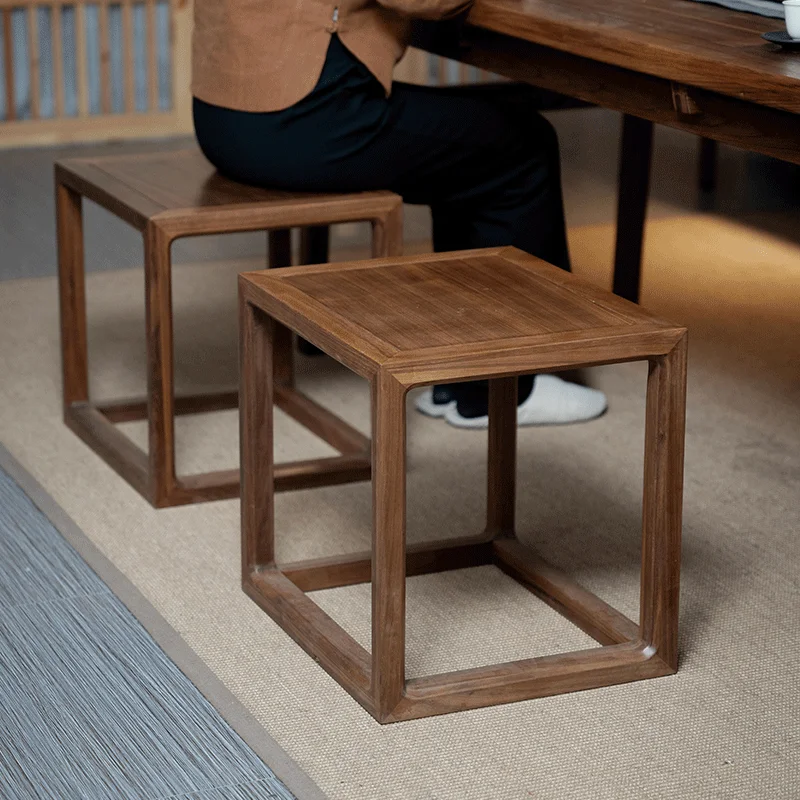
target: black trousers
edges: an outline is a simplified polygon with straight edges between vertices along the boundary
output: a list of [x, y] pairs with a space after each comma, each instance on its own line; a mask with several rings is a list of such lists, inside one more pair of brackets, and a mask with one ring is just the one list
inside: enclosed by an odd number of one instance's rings
[[434, 249], [438, 252], [481, 247], [512, 245], [567, 270], [569, 266], [561, 190], [558, 140], [552, 127], [538, 112], [536, 91], [517, 83], [464, 87], [422, 87], [395, 82], [388, 99], [381, 84], [333, 35], [321, 77], [311, 94], [287, 110], [264, 113], [244, 112], [213, 106], [195, 98], [194, 119], [197, 139], [205, 154], [221, 173], [241, 182], [291, 190], [356, 191], [387, 189], [398, 193], [407, 203], [429, 205], [432, 213]]
[[396, 82], [388, 99], [381, 85], [334, 34], [321, 78], [313, 92], [293, 107], [279, 112], [251, 113], [219, 108], [195, 99], [194, 118], [198, 142], [208, 158], [224, 174], [242, 182], [293, 190], [348, 191], [387, 189], [400, 194], [406, 202], [431, 206], [436, 252], [511, 244], [564, 268], [568, 268], [557, 137], [549, 123], [537, 112], [535, 90], [518, 84], [465, 87], [421, 87]]

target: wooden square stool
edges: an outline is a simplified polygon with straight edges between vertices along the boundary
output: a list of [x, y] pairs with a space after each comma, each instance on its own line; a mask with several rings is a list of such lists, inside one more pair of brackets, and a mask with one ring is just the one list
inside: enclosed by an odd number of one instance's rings
[[[241, 274], [240, 412], [242, 461], [243, 586], [246, 592], [380, 722], [391, 722], [666, 675], [676, 671], [686, 367], [686, 329], [660, 320], [635, 305], [512, 248], [505, 248]], [[516, 385], [518, 375], [635, 360], [648, 360], [640, 618], [636, 624], [544, 561], [515, 537]], [[273, 344], [279, 324], [291, 327], [370, 382], [372, 394], [373, 526], [372, 552], [283, 565], [275, 564], [272, 465]], [[405, 576], [494, 563], [596, 639], [602, 647], [410, 680], [405, 679]], [[487, 525], [482, 536], [406, 547], [406, 394], [412, 387], [476, 379], [490, 380]], [[372, 653], [367, 652], [308, 597], [305, 592], [372, 581]]]
[[[175, 463], [174, 416], [237, 407], [237, 393], [187, 397], [174, 397], [171, 279], [171, 244], [180, 237], [262, 230], [270, 232], [270, 267], [291, 265], [290, 227], [299, 227], [318, 232], [323, 225], [364, 220], [373, 223], [373, 255], [398, 255], [402, 249], [402, 200], [390, 191], [353, 194], [298, 194], [252, 188], [222, 178], [197, 149], [142, 154], [68, 160], [56, 164], [57, 227], [60, 287], [64, 419], [67, 425], [156, 507], [235, 497], [239, 491], [239, 470], [177, 477]], [[144, 233], [148, 396], [99, 405], [91, 403], [89, 391], [82, 213], [82, 196], [92, 200]], [[280, 408], [340, 452], [339, 456], [278, 465], [275, 470], [276, 490], [293, 489], [370, 479], [369, 439], [294, 388], [291, 333], [285, 329], [277, 332], [275, 399]], [[113, 426], [121, 421], [148, 419], [149, 453], [144, 452]]]

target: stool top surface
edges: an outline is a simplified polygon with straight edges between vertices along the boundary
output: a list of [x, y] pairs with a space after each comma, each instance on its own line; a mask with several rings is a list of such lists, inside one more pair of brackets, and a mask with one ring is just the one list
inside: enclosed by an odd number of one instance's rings
[[[79, 182], [78, 191], [140, 227], [151, 218], [167, 213], [174, 217], [181, 212], [212, 214], [260, 205], [295, 205], [344, 202], [352, 201], [354, 194], [300, 193], [248, 186], [228, 179], [219, 174], [196, 146], [183, 149], [60, 160], [57, 169]], [[363, 197], [392, 195], [388, 192], [363, 193]]]
[[[564, 360], [563, 366], [629, 360], [656, 355], [658, 350], [683, 335], [684, 328], [659, 319], [641, 307], [512, 247], [251, 272], [241, 275], [242, 288], [252, 303], [324, 348], [359, 372], [370, 373], [370, 364], [351, 363], [363, 358], [374, 367], [398, 368], [435, 362], [467, 365], [482, 353], [499, 358], [515, 357], [524, 350], [548, 348]], [[592, 361], [591, 348], [597, 342], [614, 343], [614, 357]]]

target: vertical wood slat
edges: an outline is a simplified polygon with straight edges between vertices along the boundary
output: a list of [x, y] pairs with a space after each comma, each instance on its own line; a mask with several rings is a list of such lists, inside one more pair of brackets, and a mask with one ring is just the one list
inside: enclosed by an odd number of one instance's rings
[[172, 76], [172, 86], [171, 109], [177, 127], [182, 130], [192, 130], [191, 51], [192, 25], [192, 4], [186, 0], [173, 0], [170, 4], [170, 65]]
[[448, 84], [447, 75], [447, 60], [442, 57], [437, 57], [437, 66], [436, 85], [440, 86], [444, 86]]
[[31, 112], [32, 118], [37, 119], [41, 117], [40, 90], [40, 66], [39, 43], [37, 12], [37, 5], [31, 4], [27, 10], [28, 38], [28, 52], [30, 68]]
[[16, 119], [16, 102], [14, 82], [13, 56], [12, 15], [12, 8], [4, 8], [2, 12], [3, 26], [4, 58], [5, 87], [6, 103], [6, 120], [12, 120]]
[[[100, 140], [104, 135], [127, 138], [137, 136], [183, 134], [191, 132], [190, 56], [192, 9], [189, 0], [169, 0], [168, 40], [172, 99], [166, 114], [160, 110], [161, 90], [159, 71], [159, 34], [161, 22], [159, 0], [0, 0], [0, 93], [6, 96], [9, 108], [0, 112], [4, 121], [19, 121], [19, 92], [15, 85], [19, 80], [20, 58], [31, 79], [30, 100], [26, 104], [30, 133], [21, 131], [4, 138], [4, 142], [37, 140], [59, 142], [83, 138]], [[146, 80], [148, 99], [141, 111], [141, 122], [134, 121], [137, 109], [136, 58], [134, 24], [140, 12], [148, 25], [141, 30], [148, 53], [144, 58], [148, 72]], [[92, 77], [87, 54], [95, 44], [89, 40], [87, 5], [97, 7], [102, 70], [98, 107], [93, 107]], [[118, 6], [124, 35], [120, 45], [122, 100], [117, 110], [125, 112], [120, 120], [113, 119], [115, 38], [112, 29], [112, 15]], [[80, 118], [85, 123], [97, 116], [97, 127], [59, 128], [68, 115], [77, 113], [75, 124]], [[53, 83], [52, 109], [44, 109], [42, 89], [45, 79]], [[64, 38], [73, 23], [75, 27], [74, 40], [75, 63], [73, 67]], [[77, 109], [67, 108], [68, 83], [75, 88]], [[49, 15], [47, 38], [40, 16]], [[26, 39], [19, 50], [18, 32]], [[17, 17], [20, 13], [25, 20], [20, 24]]]
[[64, 78], [62, 44], [62, 6], [60, 2], [55, 2], [50, 5], [51, 13], [51, 29], [53, 70], [52, 75], [55, 104], [55, 116], [61, 119], [64, 115]]
[[147, 68], [149, 109], [156, 112], [159, 108], [158, 87], [158, 63], [156, 25], [156, 11], [155, 0], [146, 0], [146, 30], [147, 52]]
[[168, 9], [168, 26], [167, 35], [168, 61], [171, 89], [169, 110], [174, 111], [178, 106], [178, 99], [182, 94], [179, 71], [176, 63], [177, 53], [177, 45], [179, 34], [179, 28], [177, 20], [177, 15], [180, 9], [186, 5], [186, 0], [169, 0]]
[[86, 19], [85, 6], [84, 2], [76, 2], [75, 9], [76, 53], [75, 57], [76, 63], [76, 77], [78, 101], [78, 113], [80, 117], [87, 117], [89, 112], [87, 64]]
[[100, 109], [103, 114], [111, 114], [111, 104], [110, 53], [109, 11], [108, 4], [105, 0], [101, 0], [98, 4], [98, 34], [100, 77]]
[[124, 107], [126, 112], [131, 113], [135, 111], [135, 85], [132, 44], [133, 40], [133, 18], [131, 0], [123, 0], [121, 5], [122, 25], [122, 51], [124, 92]]

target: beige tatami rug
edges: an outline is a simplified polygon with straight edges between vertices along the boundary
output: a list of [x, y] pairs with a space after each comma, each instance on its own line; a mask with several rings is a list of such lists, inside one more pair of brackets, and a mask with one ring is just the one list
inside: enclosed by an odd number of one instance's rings
[[[244, 732], [249, 741], [271, 737], [328, 797], [343, 800], [486, 799], [800, 798], [800, 377], [800, 248], [712, 217], [699, 216], [655, 222], [648, 229], [644, 303], [691, 330], [680, 671], [676, 677], [380, 727], [239, 590], [238, 502], [232, 501], [155, 511], [61, 424], [56, 281], [48, 279], [0, 284], [0, 441], [178, 636], [160, 639], [191, 676], [190, 651], [259, 724]], [[609, 394], [610, 412], [601, 420], [580, 426], [520, 432], [519, 532], [559, 566], [629, 615], [636, 616], [645, 366], [627, 365], [595, 370], [589, 378]], [[417, 675], [580, 648], [589, 640], [493, 567], [409, 579], [408, 672]], [[462, 431], [410, 414], [409, 536], [412, 541], [475, 532], [482, 526], [486, 435]], [[203, 391], [236, 383], [235, 272], [252, 264], [177, 267], [175, 296], [179, 390]], [[142, 274], [133, 272], [94, 274], [88, 280], [93, 390], [98, 397], [140, 393], [144, 384]], [[295, 558], [366, 549], [369, 539], [370, 491], [361, 485], [280, 495], [277, 508], [281, 556]], [[237, 454], [236, 414], [232, 412], [179, 420], [179, 462], [182, 472], [235, 466]], [[363, 384], [326, 359], [303, 362], [303, 386], [361, 428], [368, 430], [368, 397]], [[369, 592], [363, 586], [320, 593], [319, 603], [363, 644], [369, 645]], [[608, 284], [613, 231], [598, 227], [572, 232], [575, 272]], [[325, 452], [324, 447], [283, 418], [278, 437], [279, 456]], [[239, 711], [209, 690], [223, 714], [236, 717]], [[128, 433], [143, 443], [144, 426], [130, 423]]]

